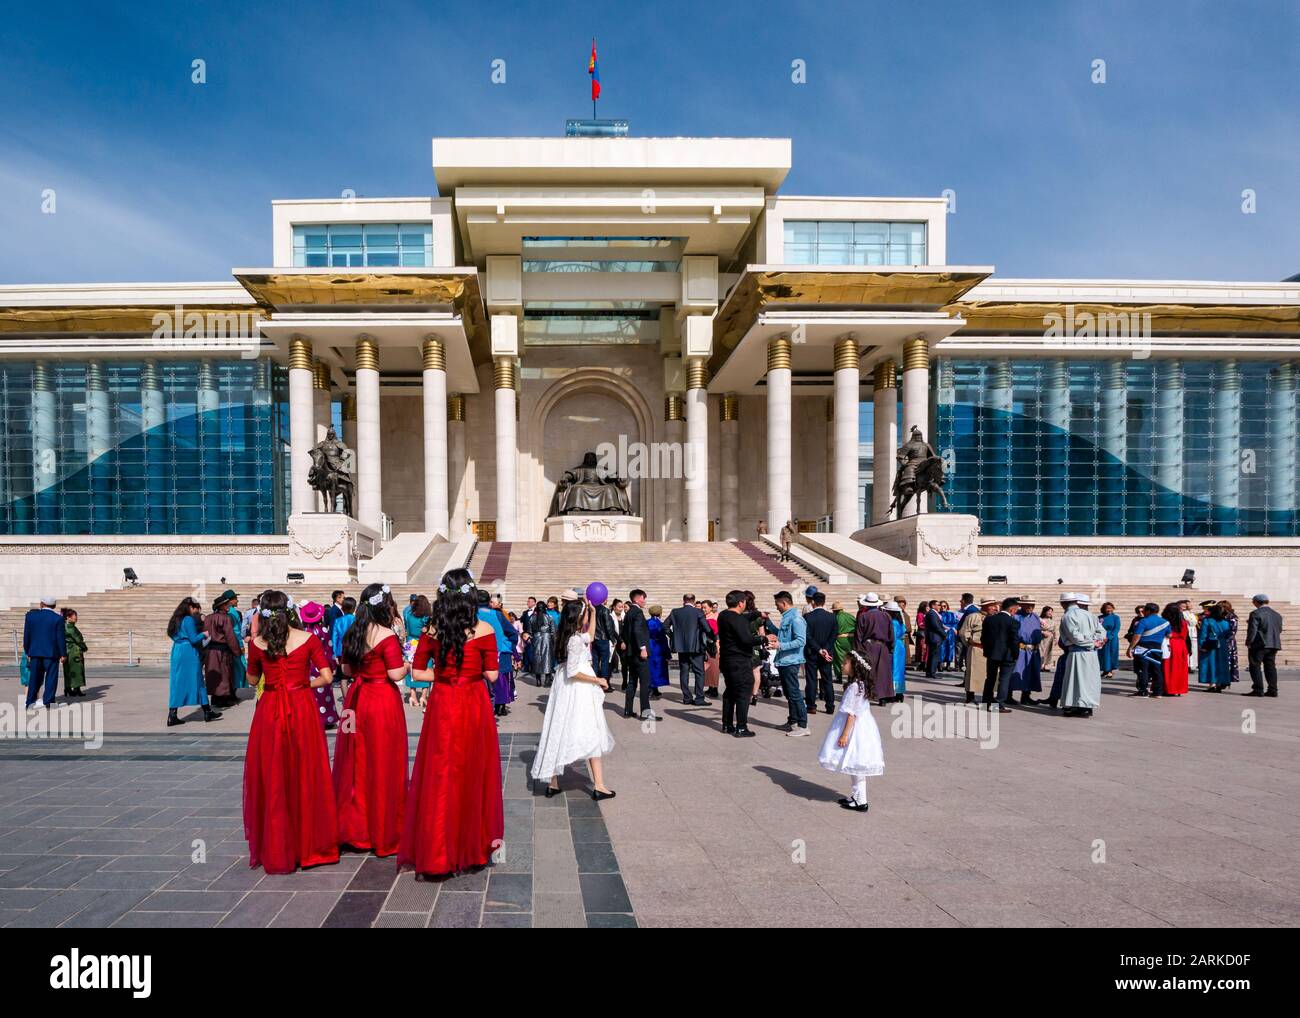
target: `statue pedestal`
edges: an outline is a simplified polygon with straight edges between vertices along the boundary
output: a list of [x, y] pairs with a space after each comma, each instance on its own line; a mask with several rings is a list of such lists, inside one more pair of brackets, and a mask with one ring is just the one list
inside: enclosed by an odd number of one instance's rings
[[935, 574], [956, 573], [970, 573], [978, 570], [978, 551], [979, 519], [971, 515], [951, 513], [924, 513], [868, 527], [853, 534], [852, 540]]
[[546, 522], [546, 540], [552, 542], [590, 542], [621, 543], [640, 542], [642, 538], [643, 519], [637, 516], [594, 514], [567, 514], [549, 517]]
[[382, 546], [379, 532], [342, 513], [296, 513], [290, 517], [287, 530], [289, 541], [289, 571], [302, 573], [308, 582], [348, 583], [357, 581], [357, 563], [374, 557]]

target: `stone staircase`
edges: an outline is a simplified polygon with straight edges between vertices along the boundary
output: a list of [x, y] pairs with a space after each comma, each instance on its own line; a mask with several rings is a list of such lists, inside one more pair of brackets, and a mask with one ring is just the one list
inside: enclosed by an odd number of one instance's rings
[[[520, 610], [528, 596], [548, 597], [570, 586], [581, 590], [594, 579], [605, 583], [615, 597], [625, 597], [633, 586], [647, 590], [649, 602], [675, 608], [686, 591], [721, 602], [730, 588], [753, 589], [761, 607], [768, 608], [777, 590], [790, 590], [802, 606], [802, 591], [810, 582], [826, 592], [829, 602], [842, 601], [850, 611], [867, 584], [825, 584], [802, 567], [788, 568], [776, 562], [772, 548], [750, 542], [697, 544], [681, 543], [605, 544], [514, 543], [479, 543], [469, 563], [473, 574], [486, 586], [503, 588], [508, 609]], [[171, 645], [165, 634], [166, 623], [180, 598], [193, 594], [206, 606], [223, 587], [216, 581], [197, 594], [191, 586], [176, 584], [146, 584], [133, 588], [92, 593], [65, 602], [79, 611], [79, 625], [89, 645], [88, 665], [134, 662], [155, 666], [167, 662]], [[1042, 604], [1055, 603], [1063, 588], [1055, 585], [1017, 587], [937, 583], [877, 591], [883, 596], [905, 595], [912, 611], [922, 599], [941, 598], [956, 606], [963, 590], [996, 595], [1027, 594]], [[1134, 605], [1151, 600], [1163, 604], [1186, 593], [1197, 601], [1218, 595], [1212, 591], [1130, 585], [1107, 587], [1104, 597], [1114, 602], [1126, 620]], [[1284, 645], [1278, 664], [1300, 667], [1300, 605], [1274, 603], [1284, 618]], [[296, 600], [326, 603], [333, 585], [268, 583], [236, 585], [244, 608], [253, 594], [272, 585], [287, 589]], [[0, 660], [12, 667], [14, 647], [20, 645], [25, 605], [0, 612]], [[434, 593], [437, 578], [423, 583], [391, 586], [395, 599], [404, 607], [411, 592]], [[1231, 598], [1243, 623], [1250, 603]], [[355, 596], [360, 588], [353, 583], [346, 588]], [[1247, 667], [1242, 647], [1241, 668]]]

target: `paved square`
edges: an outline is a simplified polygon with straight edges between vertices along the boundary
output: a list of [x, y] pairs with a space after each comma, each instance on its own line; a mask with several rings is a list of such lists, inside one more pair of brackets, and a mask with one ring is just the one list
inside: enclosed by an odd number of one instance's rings
[[[51, 740], [0, 740], [0, 923], [13, 926], [838, 926], [861, 925], [1293, 926], [1300, 922], [1300, 712], [1294, 676], [1286, 675], [1279, 700], [1193, 692], [1178, 700], [1133, 700], [1126, 681], [1107, 683], [1103, 706], [1090, 721], [1023, 707], [1000, 719], [995, 749], [968, 738], [895, 738], [888, 709], [873, 708], [885, 740], [887, 774], [870, 782], [871, 811], [861, 816], [836, 807], [847, 785], [818, 766], [815, 755], [829, 718], [816, 714], [810, 739], [784, 738], [782, 701], [763, 701], [752, 714], [755, 740], [722, 737], [717, 708], [685, 708], [671, 687], [654, 703], [663, 720], [652, 726], [621, 717], [621, 697], [609, 697], [606, 710], [618, 744], [608, 761], [608, 780], [619, 796], [598, 806], [588, 797], [585, 770], [566, 774], [567, 795], [548, 801], [530, 790], [527, 775], [544, 708], [544, 691], [527, 684], [501, 730], [506, 822], [505, 857], [490, 869], [434, 884], [396, 874], [393, 861], [349, 854], [337, 865], [277, 877], [248, 869], [240, 806], [243, 751], [252, 704], [245, 701], [219, 722], [165, 730], [157, 704], [166, 679], [159, 669], [102, 669], [90, 679], [109, 733], [100, 749]], [[909, 703], [956, 704], [961, 695], [952, 682], [909, 676]], [[412, 756], [421, 715], [408, 712]], [[0, 691], [11, 702], [18, 684], [0, 678]]]

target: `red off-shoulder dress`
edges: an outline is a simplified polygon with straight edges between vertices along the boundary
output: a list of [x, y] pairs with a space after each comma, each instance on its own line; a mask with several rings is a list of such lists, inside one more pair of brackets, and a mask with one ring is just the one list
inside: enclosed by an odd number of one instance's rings
[[469, 640], [465, 645], [463, 662], [458, 669], [453, 659], [438, 667], [438, 641], [425, 633], [419, 638], [414, 661], [435, 660], [435, 676], [415, 759], [397, 866], [410, 867], [421, 874], [444, 875], [487, 864], [494, 850], [503, 842], [504, 824], [499, 746], [492, 708], [483, 673], [497, 670], [499, 659], [494, 633]]
[[327, 746], [315, 698], [309, 686], [309, 666], [328, 667], [328, 658], [318, 638], [310, 636], [300, 645], [282, 658], [271, 658], [251, 639], [248, 644], [248, 677], [254, 685], [259, 677], [265, 677], [264, 694], [258, 702], [250, 730], [245, 761], [243, 808], [250, 867], [262, 866], [267, 873], [291, 873], [298, 867], [339, 861], [337, 820]]
[[369, 650], [354, 673], [345, 698], [336, 743], [333, 773], [340, 844], [374, 852], [378, 856], [392, 855], [398, 849], [407, 790], [407, 734], [400, 692], [386, 672], [404, 665], [400, 644], [396, 636], [390, 634]]

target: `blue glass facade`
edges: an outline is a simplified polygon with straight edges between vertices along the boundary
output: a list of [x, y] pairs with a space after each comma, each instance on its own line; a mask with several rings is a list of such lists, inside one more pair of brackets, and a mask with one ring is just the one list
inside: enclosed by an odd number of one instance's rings
[[934, 367], [935, 446], [956, 465], [947, 489], [953, 511], [978, 515], [983, 533], [991, 535], [1137, 536], [1300, 536], [1297, 481], [1297, 371], [1293, 365], [1266, 361], [1198, 360], [938, 359]]
[[383, 224], [345, 224], [294, 225], [293, 230], [293, 247], [294, 267], [427, 267], [433, 264], [432, 226], [428, 223]]
[[92, 361], [0, 362], [0, 533], [58, 535], [106, 534], [271, 534], [284, 532], [287, 476], [287, 381], [285, 369], [268, 360], [211, 360], [201, 361]]

